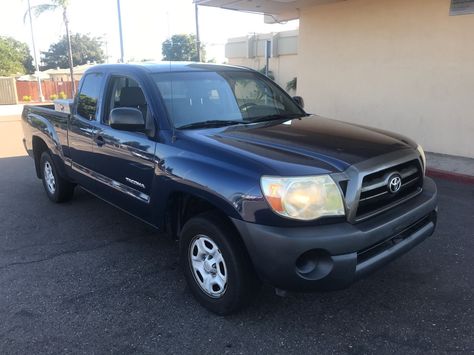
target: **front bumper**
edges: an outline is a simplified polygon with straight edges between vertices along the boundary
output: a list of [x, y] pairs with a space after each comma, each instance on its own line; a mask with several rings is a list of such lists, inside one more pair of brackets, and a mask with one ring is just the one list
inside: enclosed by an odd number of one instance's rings
[[435, 229], [437, 217], [437, 189], [432, 179], [425, 178], [423, 192], [412, 199], [378, 216], [357, 224], [343, 223], [306, 227], [288, 228], [259, 225], [236, 219], [232, 220], [242, 236], [255, 268], [260, 277], [276, 287], [287, 290], [303, 291], [340, 289], [345, 287], [405, 253], [431, 235]]

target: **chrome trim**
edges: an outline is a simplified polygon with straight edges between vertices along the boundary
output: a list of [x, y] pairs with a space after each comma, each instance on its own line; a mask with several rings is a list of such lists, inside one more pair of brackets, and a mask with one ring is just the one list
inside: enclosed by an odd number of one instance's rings
[[[343, 172], [331, 174], [333, 178], [338, 184], [342, 181], [346, 181], [347, 185], [345, 197], [346, 218], [349, 223], [356, 223], [361, 221], [361, 218], [365, 219], [373, 216], [360, 216], [356, 218], [357, 211], [359, 206], [363, 180], [365, 176], [381, 171], [386, 170], [404, 163], [414, 160], [420, 161], [420, 156], [416, 150], [408, 149], [402, 149], [366, 160], [351, 166]], [[391, 204], [390, 208], [396, 207]], [[378, 214], [384, 211], [377, 211]], [[402, 202], [407, 201], [404, 198]]]
[[[388, 191], [385, 191], [380, 193], [363, 198], [362, 198], [358, 201], [361, 202], [369, 200], [388, 194]], [[415, 178], [410, 180], [402, 184], [401, 185], [400, 189], [397, 192], [397, 193], [408, 186], [419, 180], [419, 176]], [[373, 189], [370, 189], [372, 190], [377, 189], [375, 188], [386, 186], [384, 185], [380, 185]], [[366, 190], [362, 189], [361, 192], [365, 192], [370, 191], [370, 190]]]
[[408, 181], [403, 184], [402, 183], [402, 187], [406, 187], [406, 186], [411, 184], [419, 180], [421, 178], [417, 177]]
[[96, 172], [81, 165], [74, 162], [72, 162], [72, 169], [92, 179], [102, 183], [121, 192], [137, 199], [143, 202], [148, 203], [150, 202], [150, 196], [145, 194], [144, 193], [130, 187]]
[[417, 173], [417, 170], [413, 168], [414, 169], [404, 169], [403, 171], [399, 172], [395, 171], [386, 173], [384, 177], [377, 179], [378, 181], [369, 185], [366, 185], [362, 187], [361, 192], [364, 192], [376, 189], [380, 187], [386, 186], [388, 183], [388, 179], [389, 179], [393, 173], [397, 173], [404, 179], [408, 177]]
[[364, 198], [362, 198], [358, 201], [361, 202], [365, 201], [375, 198], [388, 194], [388, 191], [384, 191], [384, 192], [371, 196]]
[[64, 161], [65, 163], [68, 167], [72, 167], [72, 159], [67, 157], [64, 157]]
[[142, 183], [132, 179], [128, 177], [125, 177], [125, 180], [132, 184], [142, 188], [145, 189], [145, 185]]
[[355, 222], [360, 222], [370, 218], [384, 212], [393, 208], [415, 197], [420, 194], [423, 190], [422, 188], [418, 188], [417, 190], [409, 195], [405, 196], [405, 197], [385, 206], [379, 209], [375, 210], [363, 215], [356, 217]]

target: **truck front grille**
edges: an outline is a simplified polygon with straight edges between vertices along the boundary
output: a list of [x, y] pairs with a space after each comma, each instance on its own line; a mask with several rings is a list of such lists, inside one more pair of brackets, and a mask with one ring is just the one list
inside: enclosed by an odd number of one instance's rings
[[412, 235], [425, 226], [430, 223], [436, 223], [436, 212], [432, 212], [426, 216], [415, 222], [400, 232], [377, 244], [371, 246], [363, 250], [358, 252], [358, 257], [357, 262], [359, 264], [380, 254], [396, 245]]
[[[360, 197], [356, 215], [356, 221], [361, 221], [383, 212], [398, 205], [415, 196], [421, 192], [423, 183], [423, 175], [419, 160], [413, 160], [408, 162], [385, 169], [365, 176], [362, 183]], [[389, 180], [394, 174], [398, 174], [401, 178], [401, 185], [400, 190], [396, 193], [391, 193], [388, 186]]]

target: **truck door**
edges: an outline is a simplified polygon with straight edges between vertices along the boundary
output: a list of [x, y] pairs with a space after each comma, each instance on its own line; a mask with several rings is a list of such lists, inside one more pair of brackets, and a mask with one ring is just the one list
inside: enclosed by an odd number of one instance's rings
[[[108, 201], [147, 221], [151, 215], [150, 201], [154, 176], [156, 142], [151, 138], [154, 136], [156, 124], [142, 89], [134, 79], [124, 76], [111, 76], [108, 82], [104, 97], [104, 112], [93, 137], [94, 170], [104, 182], [105, 187], [98, 194]], [[118, 107], [130, 107], [140, 109], [146, 122], [146, 129], [142, 132], [135, 132], [119, 130], [111, 128], [108, 123], [110, 111]]]
[[83, 78], [78, 94], [75, 108], [73, 109], [69, 123], [68, 138], [70, 157], [72, 161], [71, 165], [75, 179], [83, 186], [89, 189], [93, 188], [95, 182], [92, 178], [93, 146], [94, 133], [98, 124], [97, 118], [100, 114], [100, 105], [99, 101], [104, 79], [103, 73], [90, 73]]

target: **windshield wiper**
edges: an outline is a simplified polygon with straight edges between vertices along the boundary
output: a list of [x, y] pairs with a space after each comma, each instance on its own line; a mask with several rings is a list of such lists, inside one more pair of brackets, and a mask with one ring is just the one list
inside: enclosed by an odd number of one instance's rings
[[306, 116], [306, 114], [288, 113], [290, 114], [276, 114], [260, 116], [252, 118], [249, 122], [249, 123], [253, 123], [269, 121], [275, 120], [288, 119], [292, 119]]
[[193, 122], [195, 123], [186, 124], [176, 128], [181, 129], [189, 129], [196, 128], [215, 127], [228, 126], [240, 124], [245, 122], [241, 121], [231, 120], [206, 120], [208, 121]]
[[250, 120], [242, 121], [244, 120], [209, 120], [191, 123], [187, 124], [177, 127], [179, 129], [208, 128], [209, 127], [219, 127], [236, 125], [241, 124], [249, 124], [268, 121], [285, 119], [286, 120], [307, 116], [307, 114], [290, 113], [288, 114], [279, 114], [267, 115], [255, 117]]

